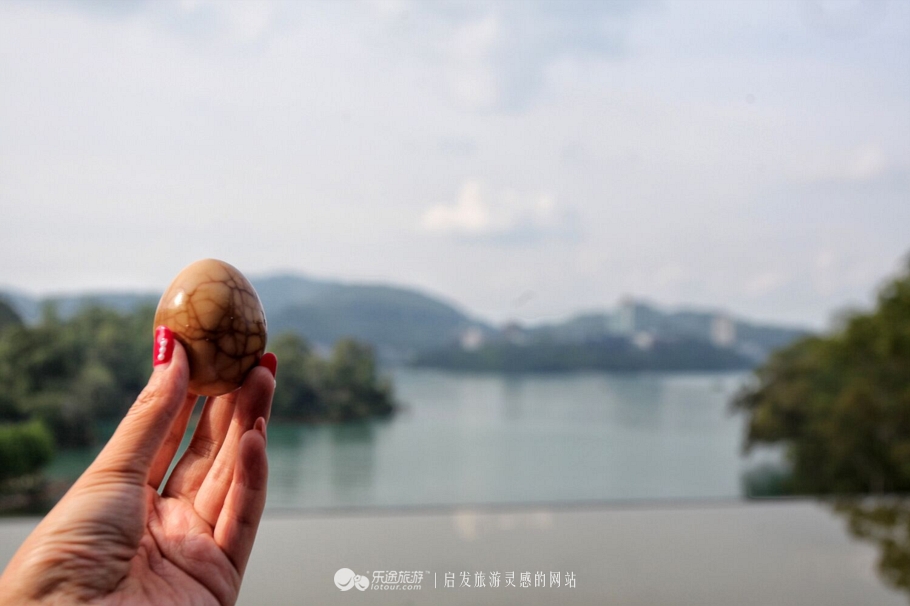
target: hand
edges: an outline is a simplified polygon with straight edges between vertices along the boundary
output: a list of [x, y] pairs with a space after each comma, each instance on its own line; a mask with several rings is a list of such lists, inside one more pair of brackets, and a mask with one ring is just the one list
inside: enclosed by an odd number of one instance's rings
[[268, 353], [236, 392], [207, 400], [191, 443], [162, 490], [158, 491], [186, 430], [197, 396], [187, 392], [189, 370], [186, 354], [179, 342], [173, 341], [171, 359], [157, 365], [147, 385], [98, 457], [25, 541], [0, 578], [0, 595], [14, 603], [185, 604], [234, 604], [265, 503], [267, 478], [266, 427], [275, 386], [274, 375], [277, 360]]

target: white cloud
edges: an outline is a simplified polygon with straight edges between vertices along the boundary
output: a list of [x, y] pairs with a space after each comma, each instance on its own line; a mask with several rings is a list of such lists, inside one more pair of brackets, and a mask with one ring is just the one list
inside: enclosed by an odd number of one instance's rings
[[487, 233], [495, 228], [491, 210], [481, 197], [480, 184], [476, 182], [469, 182], [464, 185], [458, 198], [454, 205], [435, 205], [424, 213], [421, 224], [425, 230], [433, 232], [456, 232], [474, 234], [480, 234]]
[[433, 30], [432, 51], [441, 59], [444, 87], [460, 109], [482, 112], [524, 110], [544, 88], [545, 72], [556, 61], [567, 58], [574, 59], [622, 55], [630, 15], [646, 10], [632, 3], [564, 2], [554, 11], [555, 5], [542, 2], [494, 1], [490, 2], [454, 4], [440, 10], [439, 3], [421, 3], [416, 11], [422, 24]]
[[481, 182], [472, 179], [463, 185], [454, 204], [436, 204], [423, 213], [420, 224], [422, 229], [430, 233], [473, 236], [541, 235], [546, 232], [561, 231], [566, 227], [567, 215], [558, 208], [554, 197], [547, 194], [525, 194], [512, 189], [505, 189], [495, 192]]
[[885, 152], [880, 145], [868, 142], [857, 146], [823, 150], [819, 150], [812, 156], [802, 157], [797, 160], [791, 174], [798, 181], [813, 183], [828, 181], [843, 181], [866, 182], [876, 179], [890, 168], [890, 163]]
[[887, 160], [882, 149], [875, 145], [868, 144], [859, 147], [851, 152], [847, 159], [844, 169], [844, 173], [849, 179], [857, 181], [867, 181], [875, 178], [881, 175], [887, 167]]

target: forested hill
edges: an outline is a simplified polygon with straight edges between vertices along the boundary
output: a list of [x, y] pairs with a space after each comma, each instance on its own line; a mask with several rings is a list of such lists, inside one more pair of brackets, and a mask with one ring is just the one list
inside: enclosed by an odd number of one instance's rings
[[[279, 275], [251, 279], [265, 307], [272, 335], [289, 330], [303, 336], [318, 347], [328, 348], [341, 338], [350, 337], [369, 343], [386, 359], [405, 359], [420, 350], [456, 342], [464, 331], [474, 329], [485, 335], [492, 334], [495, 330], [485, 322], [472, 318], [451, 304], [413, 289], [385, 285], [353, 284], [289, 275]], [[157, 305], [159, 293], [94, 293], [51, 297], [41, 299], [13, 291], [0, 292], [0, 300], [5, 299], [28, 324], [39, 321], [42, 306], [49, 302], [54, 304], [59, 315], [65, 319], [87, 305], [94, 304], [120, 311], [131, 311], [145, 305]]]
[[299, 303], [280, 307], [269, 315], [270, 330], [296, 332], [317, 343], [331, 343], [340, 336], [349, 336], [373, 344], [385, 358], [405, 359], [419, 351], [458, 341], [461, 334], [472, 327], [490, 334], [494, 330], [484, 323], [472, 320], [464, 314], [448, 304], [411, 290], [382, 286], [361, 286], [351, 285], [332, 288]]
[[[559, 358], [559, 369], [573, 359], [583, 366], [601, 366], [605, 355], [622, 357], [622, 366], [644, 357], [632, 366], [652, 367], [660, 351], [668, 361], [688, 356], [699, 358], [706, 368], [750, 365], [763, 360], [771, 351], [807, 334], [800, 329], [751, 323], [719, 311], [701, 310], [668, 310], [631, 299], [622, 300], [616, 307], [574, 317], [553, 324], [528, 326], [511, 323], [495, 328], [440, 298], [409, 288], [378, 284], [346, 283], [285, 274], [251, 279], [265, 306], [272, 335], [290, 331], [304, 337], [318, 349], [327, 350], [337, 341], [348, 336], [371, 345], [385, 361], [420, 362], [431, 366], [498, 369], [501, 365], [489, 361], [502, 358], [516, 364], [518, 358], [536, 361], [530, 367], [539, 366], [537, 349], [546, 348]], [[54, 302], [58, 316], [66, 319], [90, 303], [124, 312], [157, 304], [159, 293], [103, 293], [54, 297], [43, 300], [10, 291], [0, 293], [0, 299], [5, 299], [28, 324], [38, 322], [43, 303]], [[709, 343], [715, 349], [703, 350], [702, 343]]]

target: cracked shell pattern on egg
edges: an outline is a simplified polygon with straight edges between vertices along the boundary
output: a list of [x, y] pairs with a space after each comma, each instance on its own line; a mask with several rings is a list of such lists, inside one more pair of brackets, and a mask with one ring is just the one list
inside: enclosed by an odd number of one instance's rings
[[231, 392], [240, 386], [248, 372], [257, 365], [265, 349], [267, 337], [267, 324], [263, 308], [255, 289], [242, 273], [230, 264], [214, 259], [205, 259], [193, 263], [182, 270], [167, 288], [158, 305], [153, 328], [161, 325], [169, 327], [187, 351], [190, 368], [189, 391], [198, 395], [215, 396]]

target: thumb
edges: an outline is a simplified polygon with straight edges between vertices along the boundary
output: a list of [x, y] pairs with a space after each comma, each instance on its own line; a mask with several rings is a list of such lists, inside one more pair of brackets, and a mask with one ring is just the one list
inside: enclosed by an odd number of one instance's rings
[[171, 331], [163, 326], [156, 330], [155, 347], [153, 353], [155, 367], [148, 383], [128, 412], [107, 444], [86, 473], [116, 473], [129, 483], [145, 484], [151, 464], [167, 435], [187, 396], [189, 373], [189, 367], [186, 353]]

